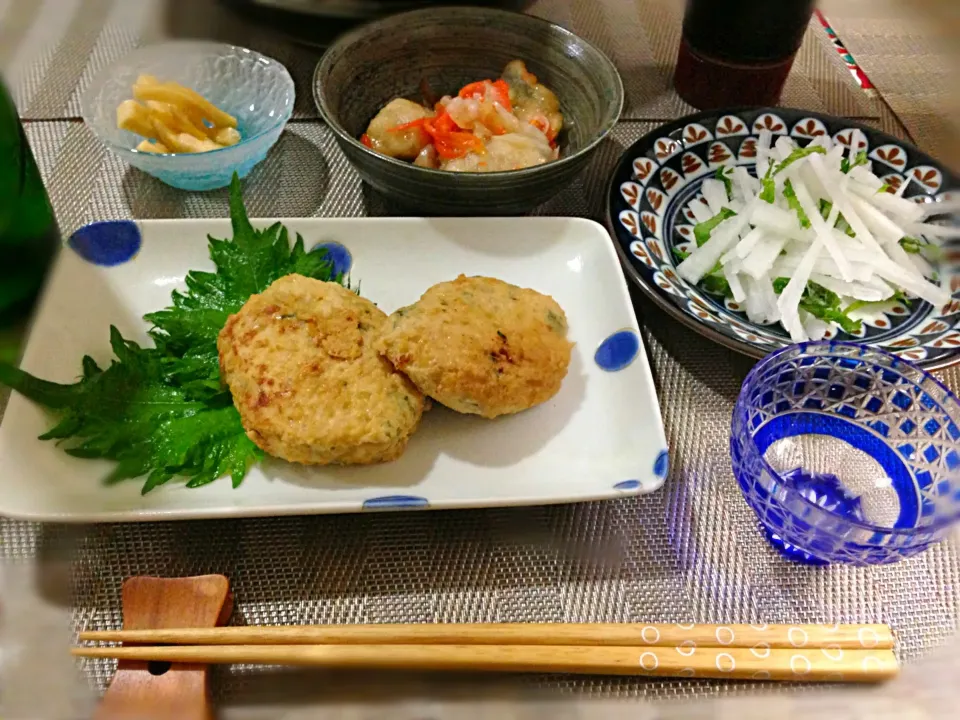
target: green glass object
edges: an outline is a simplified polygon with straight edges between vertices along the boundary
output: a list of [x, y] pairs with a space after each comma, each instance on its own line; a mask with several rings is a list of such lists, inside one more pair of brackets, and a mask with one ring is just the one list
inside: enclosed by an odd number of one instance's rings
[[59, 246], [59, 236], [52, 208], [11, 96], [0, 79], [0, 360], [13, 362], [17, 359], [23, 331], [52, 259]]

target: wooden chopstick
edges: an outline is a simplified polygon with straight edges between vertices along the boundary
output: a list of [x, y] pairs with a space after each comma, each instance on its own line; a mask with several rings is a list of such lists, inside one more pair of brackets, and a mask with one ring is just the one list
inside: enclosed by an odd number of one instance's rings
[[235, 627], [167, 629], [80, 632], [80, 641], [127, 642], [147, 644], [205, 645], [303, 645], [326, 644], [428, 645], [441, 644], [479, 645], [569, 646], [730, 647], [780, 649], [827, 647], [831, 649], [889, 649], [893, 647], [893, 635], [887, 625], [782, 625], [636, 624], [625, 623], [589, 624], [534, 623], [511, 624], [393, 624]]
[[716, 678], [723, 679], [868, 683], [884, 681], [896, 675], [899, 667], [891, 650], [851, 650], [818, 648], [792, 649], [746, 648], [692, 648], [643, 646], [637, 647], [485, 645], [381, 645], [355, 644], [351, 645], [240, 645], [129, 647], [79, 647], [72, 650], [75, 656], [85, 657], [212, 664], [236, 663], [304, 666], [327, 668], [423, 671], [526, 672]]

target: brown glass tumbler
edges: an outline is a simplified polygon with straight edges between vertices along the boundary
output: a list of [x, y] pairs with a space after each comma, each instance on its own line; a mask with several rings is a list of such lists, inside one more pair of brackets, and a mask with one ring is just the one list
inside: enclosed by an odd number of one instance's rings
[[689, 104], [704, 110], [747, 105], [772, 105], [777, 103], [814, 9], [815, 0], [688, 0], [674, 81], [678, 94]]

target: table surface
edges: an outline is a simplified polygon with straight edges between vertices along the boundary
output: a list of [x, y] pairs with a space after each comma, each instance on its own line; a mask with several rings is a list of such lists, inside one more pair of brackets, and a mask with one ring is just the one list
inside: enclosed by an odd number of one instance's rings
[[[808, 568], [784, 562], [766, 544], [733, 479], [727, 448], [731, 407], [751, 361], [696, 336], [637, 297], [636, 303], [660, 398], [672, 459], [671, 476], [662, 491], [646, 497], [568, 506], [404, 514], [68, 527], [1, 520], [0, 715], [12, 718], [82, 718], [113, 672], [109, 662], [75, 666], [64, 651], [76, 630], [120, 625], [120, 581], [127, 576], [226, 573], [236, 594], [235, 623], [478, 621], [543, 621], [888, 622], [894, 627], [905, 672], [898, 681], [871, 691], [716, 682], [547, 676], [443, 679], [406, 675], [371, 678], [236, 667], [215, 671], [215, 693], [230, 718], [425, 717], [617, 717], [655, 706], [659, 717], [750, 713], [761, 701], [764, 713], [883, 717], [924, 708], [937, 717], [960, 692], [944, 679], [960, 656], [952, 641], [960, 614], [960, 544], [951, 540], [897, 566]], [[263, 217], [384, 215], [388, 210], [377, 195], [362, 185], [313, 109], [309, 81], [320, 51], [299, 46], [211, 0], [0, 0], [0, 65], [9, 79], [63, 231], [103, 218], [225, 217], [226, 193], [191, 194], [170, 189], [109, 155], [79, 119], [79, 97], [98, 69], [139, 45], [167, 37], [211, 37], [262, 50], [287, 64], [298, 84], [296, 117], [266, 162], [245, 182], [251, 215]], [[783, 97], [783, 104], [862, 119], [953, 163], [955, 116], [949, 79], [956, 66], [949, 29], [952, 1], [834, 0], [821, 4], [827, 18], [878, 90], [870, 95], [859, 86], [821, 25], [813, 20]], [[536, 213], [602, 218], [609, 174], [625, 148], [657, 125], [691, 111], [669, 87], [683, 4], [669, 0], [536, 0], [527, 11], [563, 24], [599, 45], [617, 64], [628, 92], [624, 118], [582, 177]], [[954, 389], [960, 388], [960, 368], [940, 375]], [[701, 699], [696, 707], [669, 701]], [[647, 701], [623, 707], [624, 697]]]

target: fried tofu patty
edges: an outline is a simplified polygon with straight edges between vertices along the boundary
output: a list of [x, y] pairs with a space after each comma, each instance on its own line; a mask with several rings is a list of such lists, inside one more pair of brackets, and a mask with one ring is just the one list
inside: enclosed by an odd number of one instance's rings
[[231, 316], [217, 339], [222, 376], [227, 381], [248, 437], [268, 454], [303, 464], [371, 464], [399, 458], [421, 418], [425, 400], [421, 393], [376, 352], [375, 341], [388, 322], [387, 316], [371, 302], [337, 284], [291, 274], [276, 281], [263, 293], [252, 296], [237, 314]]
[[501, 415], [519, 412], [546, 401], [558, 392], [570, 365], [572, 345], [566, 338], [567, 324], [565, 313], [551, 297], [492, 278], [460, 276], [455, 280], [434, 285], [414, 304], [396, 311], [391, 317], [393, 327], [380, 338], [377, 348], [425, 394], [456, 411], [492, 418]]

